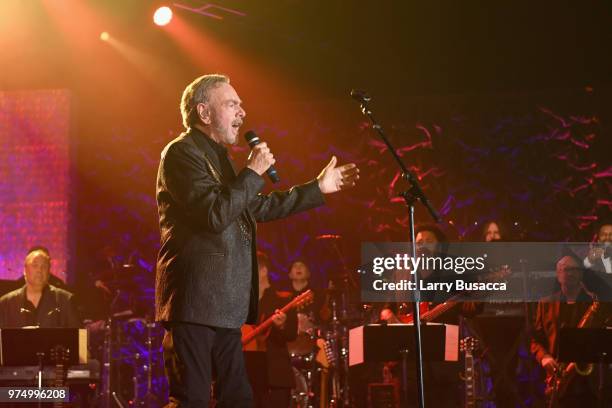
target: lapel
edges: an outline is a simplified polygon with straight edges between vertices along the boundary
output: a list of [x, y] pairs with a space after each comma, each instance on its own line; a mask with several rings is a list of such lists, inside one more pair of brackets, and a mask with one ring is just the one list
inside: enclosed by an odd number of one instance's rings
[[[207, 136], [197, 128], [191, 128], [188, 133], [188, 134], [202, 154], [203, 159], [204, 159], [209, 170], [212, 175], [219, 184], [222, 184], [223, 174], [221, 171], [222, 167], [217, 154], [213, 149], [209, 142], [205, 139]], [[256, 228], [256, 221], [247, 207], [245, 212], [246, 218], [251, 227], [255, 232]], [[234, 177], [236, 174], [233, 164], [230, 159], [230, 162]]]
[[26, 308], [27, 308], [27, 296], [26, 291], [27, 285], [24, 285], [20, 290], [20, 294], [19, 294], [21, 301], [21, 307]]
[[191, 128], [188, 133], [188, 135], [200, 151], [209, 171], [218, 183], [222, 184], [222, 175], [221, 168], [218, 157], [216, 153], [212, 148], [209, 143], [205, 140], [206, 136], [196, 128]]

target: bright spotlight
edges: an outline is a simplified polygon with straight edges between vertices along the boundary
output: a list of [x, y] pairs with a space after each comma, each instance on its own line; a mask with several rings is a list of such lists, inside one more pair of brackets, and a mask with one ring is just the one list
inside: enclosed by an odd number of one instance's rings
[[110, 38], [110, 36], [108, 32], [105, 31], [100, 34], [100, 39], [103, 41], [108, 41]]
[[164, 26], [168, 24], [172, 19], [172, 15], [173, 15], [172, 11], [169, 7], [165, 6], [158, 8], [155, 12], [153, 18], [155, 24], [159, 26]]

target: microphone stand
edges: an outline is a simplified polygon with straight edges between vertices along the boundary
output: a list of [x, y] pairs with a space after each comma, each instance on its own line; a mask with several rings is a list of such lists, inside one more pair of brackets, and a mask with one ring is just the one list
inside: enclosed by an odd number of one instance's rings
[[[409, 231], [412, 253], [416, 257], [415, 227], [414, 222], [415, 201], [420, 201], [426, 208], [432, 217], [436, 222], [440, 222], [440, 217], [437, 212], [431, 205], [421, 188], [415, 175], [406, 167], [386, 136], [381, 125], [377, 122], [369, 108], [368, 104], [371, 99], [366, 93], [358, 91], [351, 91], [351, 96], [359, 101], [362, 113], [366, 116], [383, 141], [394, 158], [402, 173], [402, 178], [408, 181], [410, 187], [405, 191], [400, 194], [403, 198], [409, 210]], [[418, 399], [418, 407], [425, 408], [423, 373], [422, 340], [421, 332], [420, 303], [421, 296], [418, 284], [419, 280], [418, 275], [418, 269], [413, 272], [413, 281], [415, 285], [413, 308], [413, 314], [415, 342], [415, 347]], [[408, 396], [406, 380], [404, 380], [403, 391], [404, 403], [407, 403]], [[405, 350], [403, 354], [405, 357], [408, 350]]]

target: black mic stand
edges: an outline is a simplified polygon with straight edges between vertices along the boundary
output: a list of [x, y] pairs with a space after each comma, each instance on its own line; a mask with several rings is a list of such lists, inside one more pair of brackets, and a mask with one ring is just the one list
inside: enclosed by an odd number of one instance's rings
[[[361, 105], [361, 111], [371, 122], [372, 128], [376, 130], [383, 141], [394, 158], [402, 172], [402, 177], [407, 180], [410, 185], [409, 189], [400, 194], [404, 199], [409, 211], [409, 231], [413, 257], [416, 256], [416, 250], [414, 216], [415, 202], [419, 201], [425, 206], [435, 222], [440, 222], [440, 217], [437, 212], [431, 205], [421, 188], [415, 175], [406, 167], [386, 136], [381, 125], [377, 122], [367, 104], [371, 99], [366, 93], [358, 91], [351, 91], [351, 96], [359, 101]], [[420, 308], [420, 297], [418, 270], [415, 270], [413, 274], [413, 281], [415, 285], [413, 308], [413, 315], [415, 339], [415, 349], [417, 378], [418, 400], [418, 407], [425, 408], [423, 374], [423, 365]], [[404, 403], [407, 403], [408, 396], [407, 391], [406, 376], [404, 375], [403, 393]], [[407, 349], [402, 355], [406, 355]]]

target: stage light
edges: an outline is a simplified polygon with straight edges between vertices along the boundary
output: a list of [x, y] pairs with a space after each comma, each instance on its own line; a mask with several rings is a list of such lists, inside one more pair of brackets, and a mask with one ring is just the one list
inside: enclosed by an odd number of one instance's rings
[[172, 11], [169, 7], [165, 6], [158, 8], [155, 12], [153, 18], [155, 24], [159, 26], [164, 26], [168, 24], [172, 19]]
[[110, 38], [110, 36], [108, 32], [105, 31], [100, 34], [100, 39], [103, 41], [108, 41]]

